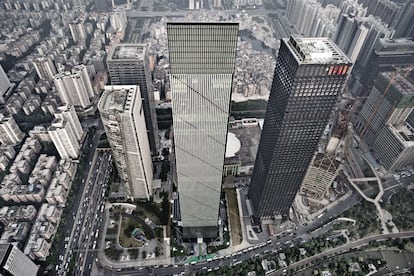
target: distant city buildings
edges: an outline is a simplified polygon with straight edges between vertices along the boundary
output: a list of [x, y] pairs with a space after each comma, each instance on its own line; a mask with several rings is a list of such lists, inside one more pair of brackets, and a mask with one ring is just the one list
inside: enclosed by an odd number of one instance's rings
[[59, 154], [62, 159], [78, 159], [80, 152], [80, 146], [79, 142], [76, 137], [75, 131], [72, 127], [71, 123], [63, 118], [55, 118], [52, 122], [48, 129], [48, 132]]
[[170, 65], [170, 79], [173, 102], [174, 141], [180, 203], [181, 221], [184, 238], [209, 238], [216, 237], [218, 232], [219, 206], [228, 123], [232, 82], [235, 68], [235, 57], [237, 48], [238, 30], [238, 23], [167, 23], [167, 29]]
[[114, 10], [111, 14], [110, 19], [110, 24], [112, 28], [115, 32], [124, 32], [127, 24], [127, 18], [126, 13], [124, 8], [120, 7], [115, 9]]
[[149, 200], [152, 195], [152, 187], [153, 175], [151, 154], [149, 146], [148, 137], [145, 130], [146, 129], [145, 120], [143, 109], [144, 109], [139, 87], [135, 85], [113, 85], [111, 86], [105, 86], [105, 90], [99, 102], [98, 107], [105, 130], [109, 142], [120, 179], [125, 184], [128, 196], [133, 198]]
[[5, 72], [4, 71], [2, 66], [0, 64], [0, 103], [4, 103], [4, 96], [8, 91], [11, 87], [11, 84]]
[[293, 24], [294, 24], [298, 32], [305, 36], [314, 37], [328, 37], [332, 38], [335, 32], [336, 27], [333, 22], [336, 22], [339, 15], [340, 10], [331, 4], [323, 8], [319, 2], [315, 0], [292, 0], [288, 2], [286, 10], [286, 18]]
[[[397, 39], [379, 39], [368, 60], [365, 69], [360, 75], [360, 78], [357, 85], [355, 85], [354, 94], [361, 96], [368, 96], [374, 84], [375, 79], [377, 78], [380, 72], [389, 72], [393, 71], [397, 68], [407, 66], [413, 66], [414, 62], [414, 43], [413, 39], [403, 38]], [[359, 88], [358, 85], [362, 85]]]
[[400, 169], [414, 162], [414, 138], [412, 121], [408, 119], [414, 107], [414, 82], [404, 75], [408, 74], [401, 70], [401, 72], [396, 71], [383, 73], [378, 76], [368, 98], [362, 108], [354, 126], [357, 132], [360, 136], [373, 150], [373, 152], [385, 169], [392, 171]]
[[16, 145], [20, 143], [24, 139], [25, 135], [21, 130], [14, 119], [11, 115], [6, 115], [0, 114], [0, 144], [11, 145]]
[[234, 5], [238, 8], [243, 8], [251, 6], [259, 6], [263, 4], [263, 0], [234, 0]]
[[95, 0], [94, 2], [95, 4], [95, 8], [97, 12], [105, 12], [109, 10], [111, 6], [111, 1], [109, 0]]
[[56, 75], [57, 72], [56, 67], [53, 61], [50, 57], [41, 56], [37, 57], [33, 60], [33, 65], [40, 79], [47, 80], [52, 80], [54, 75]]
[[332, 41], [326, 38], [304, 38], [292, 37], [288, 39], [282, 39], [275, 70], [274, 77], [254, 169], [248, 195], [251, 204], [256, 222], [272, 223], [274, 219], [280, 219], [287, 216], [293, 201], [300, 187], [318, 144], [319, 140], [331, 114], [334, 105], [343, 88], [352, 65], [349, 60]]
[[55, 112], [54, 114], [55, 118], [59, 119], [63, 119], [69, 122], [77, 140], [80, 141], [84, 132], [80, 123], [79, 118], [73, 106], [66, 104], [62, 104], [64, 105], [59, 106]]
[[75, 43], [84, 42], [85, 42], [87, 37], [87, 33], [84, 25], [84, 21], [79, 19], [78, 19], [69, 24], [69, 28], [72, 36], [72, 38]]
[[83, 109], [91, 105], [90, 99], [95, 95], [87, 68], [85, 65], [78, 65], [73, 67], [71, 71], [66, 71], [58, 74], [53, 77], [56, 89], [60, 98], [63, 103], [73, 105], [76, 107]]
[[107, 59], [107, 62], [111, 85], [138, 85], [143, 99], [143, 106], [150, 147], [153, 155], [157, 155], [158, 143], [159, 145], [158, 128], [154, 103], [154, 99], [152, 79], [149, 67], [148, 52], [147, 46], [143, 44], [117, 44], [112, 49]]
[[[59, 154], [62, 159], [77, 159], [79, 156], [81, 147], [80, 142], [84, 133], [82, 128], [78, 117], [73, 106], [65, 104], [58, 107], [54, 114], [55, 119], [51, 123], [47, 130], [51, 141], [52, 141], [56, 148]], [[35, 132], [37, 133], [32, 132], [31, 134], [36, 136], [43, 140], [47, 139], [43, 137], [44, 133], [40, 129]]]
[[396, 38], [401, 37], [409, 37], [413, 38], [414, 36], [414, 3], [411, 1], [406, 1], [405, 5], [400, 9], [401, 13], [402, 14], [397, 14], [396, 18], [398, 18], [397, 22], [395, 25], [395, 29], [396, 31], [395, 36]]

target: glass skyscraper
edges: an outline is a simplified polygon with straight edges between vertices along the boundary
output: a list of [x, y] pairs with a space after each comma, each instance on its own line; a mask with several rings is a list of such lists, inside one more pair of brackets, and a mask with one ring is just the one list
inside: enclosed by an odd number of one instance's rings
[[292, 37], [288, 39], [282, 39], [277, 61], [272, 85], [253, 174], [248, 194], [256, 220], [266, 223], [275, 218], [287, 216], [296, 194], [300, 187], [316, 149], [321, 135], [328, 122], [329, 117], [351, 69], [351, 62], [332, 41], [327, 38], [302, 38]]
[[207, 237], [217, 237], [218, 216], [227, 133], [233, 75], [234, 71], [238, 34], [238, 23], [194, 23], [186, 22], [184, 23], [168, 23], [167, 27], [170, 65], [170, 75], [173, 104], [173, 118], [175, 150], [181, 218], [184, 237], [189, 238]]

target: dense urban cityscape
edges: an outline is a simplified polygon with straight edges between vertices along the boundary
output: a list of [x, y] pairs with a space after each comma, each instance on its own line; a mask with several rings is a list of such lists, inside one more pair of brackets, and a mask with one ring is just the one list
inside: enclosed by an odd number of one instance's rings
[[46, 275], [346, 275], [414, 275], [414, 2], [410, 0], [25, 0], [0, 0], [0, 88], [0, 274], [17, 276]]

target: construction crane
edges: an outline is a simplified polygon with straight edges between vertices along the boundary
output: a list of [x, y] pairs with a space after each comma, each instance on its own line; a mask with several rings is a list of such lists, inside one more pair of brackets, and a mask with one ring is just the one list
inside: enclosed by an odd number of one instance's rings
[[366, 136], [365, 135], [368, 128], [368, 127], [371, 123], [377, 114], [379, 109], [386, 97], [397, 76], [402, 72], [404, 77], [407, 78], [409, 74], [412, 70], [414, 68], [414, 64], [409, 66], [404, 67], [400, 67], [392, 66], [396, 69], [395, 70], [390, 79], [387, 86], [384, 91], [374, 104], [374, 108], [370, 116], [369, 117], [360, 133], [360, 137]]

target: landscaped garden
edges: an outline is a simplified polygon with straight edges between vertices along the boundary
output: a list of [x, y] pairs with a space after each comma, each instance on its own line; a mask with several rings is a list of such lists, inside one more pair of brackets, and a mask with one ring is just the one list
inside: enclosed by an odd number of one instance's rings
[[148, 240], [143, 229], [143, 227], [137, 220], [123, 216], [122, 218], [121, 227], [119, 238], [119, 242], [122, 247], [127, 248], [142, 247]]
[[348, 229], [349, 234], [349, 238], [354, 239], [362, 238], [371, 234], [376, 234], [381, 233], [382, 226], [377, 215], [377, 211], [374, 204], [370, 203], [366, 201], [363, 201], [355, 206], [344, 212], [342, 216], [353, 219], [356, 221], [355, 225], [351, 224], [348, 222], [341, 222], [334, 227], [337, 229]]
[[393, 221], [396, 225], [398, 229], [403, 230], [414, 230], [414, 191], [402, 189], [395, 194], [391, 197], [390, 203], [387, 204], [383, 207], [393, 215]]

